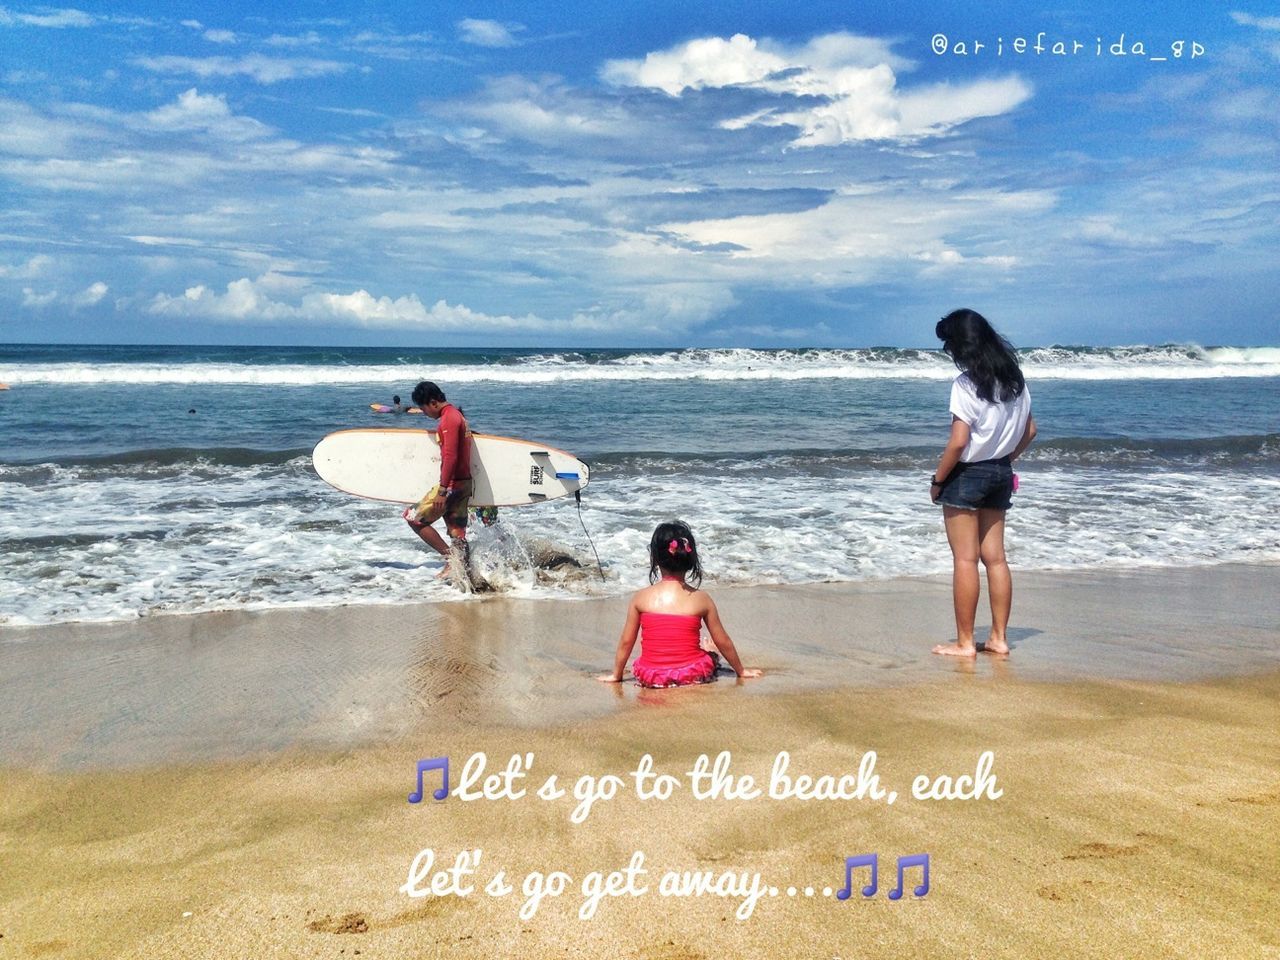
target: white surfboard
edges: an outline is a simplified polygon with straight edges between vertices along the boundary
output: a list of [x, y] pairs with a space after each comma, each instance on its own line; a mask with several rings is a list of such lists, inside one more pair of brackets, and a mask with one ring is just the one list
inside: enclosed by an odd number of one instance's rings
[[[313, 464], [318, 475], [336, 489], [358, 497], [400, 503], [417, 503], [439, 480], [441, 456], [434, 432], [420, 429], [365, 429], [340, 430], [323, 438], [313, 450]], [[589, 466], [565, 451], [524, 440], [472, 433], [471, 464], [474, 489], [471, 506], [518, 506], [559, 498], [585, 487], [589, 480]]]

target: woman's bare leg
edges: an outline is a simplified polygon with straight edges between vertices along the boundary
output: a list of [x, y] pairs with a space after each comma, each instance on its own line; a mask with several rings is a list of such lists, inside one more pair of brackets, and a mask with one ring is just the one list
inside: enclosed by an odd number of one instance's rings
[[987, 652], [998, 654], [1007, 654], [1009, 650], [1006, 637], [1006, 631], [1010, 615], [1012, 599], [1012, 583], [1004, 546], [1004, 532], [1005, 512], [1000, 510], [978, 510], [979, 553], [987, 574], [987, 582], [992, 621], [989, 637], [983, 649]]
[[957, 637], [954, 643], [937, 645], [932, 649], [935, 654], [966, 657], [976, 656], [976, 646], [974, 638], [974, 624], [980, 591], [978, 564], [979, 558], [979, 527], [977, 511], [948, 507], [943, 508], [944, 523], [953, 557], [953, 600]]

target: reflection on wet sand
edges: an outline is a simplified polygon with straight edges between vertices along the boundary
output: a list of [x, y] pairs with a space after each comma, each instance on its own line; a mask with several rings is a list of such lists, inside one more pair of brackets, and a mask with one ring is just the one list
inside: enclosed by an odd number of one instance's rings
[[950, 586], [941, 579], [716, 590], [722, 614], [745, 658], [766, 671], [763, 679], [740, 684], [727, 672], [716, 683], [678, 690], [642, 690], [633, 683], [606, 686], [593, 680], [610, 658], [625, 609], [625, 598], [556, 602], [487, 597], [457, 603], [224, 613], [152, 618], [132, 623], [11, 629], [0, 644], [0, 749], [10, 762], [68, 768], [231, 757], [295, 747], [346, 747], [473, 727], [534, 727], [570, 724], [641, 705], [656, 707], [833, 688], [865, 688], [955, 677], [984, 682], [1102, 678], [1178, 681], [1280, 667], [1274, 624], [1280, 621], [1280, 594], [1274, 590], [1275, 568], [1261, 565], [1202, 569], [1021, 575], [1011, 631], [1012, 656], [943, 661], [928, 654], [931, 644], [951, 638]]

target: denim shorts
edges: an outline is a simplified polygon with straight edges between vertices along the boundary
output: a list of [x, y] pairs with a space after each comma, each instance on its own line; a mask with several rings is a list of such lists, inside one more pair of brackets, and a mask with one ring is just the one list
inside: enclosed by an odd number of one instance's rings
[[958, 464], [942, 486], [937, 504], [968, 510], [988, 509], [995, 510], [1007, 510], [1011, 505], [1011, 497], [1013, 490], [1013, 473], [1009, 458]]

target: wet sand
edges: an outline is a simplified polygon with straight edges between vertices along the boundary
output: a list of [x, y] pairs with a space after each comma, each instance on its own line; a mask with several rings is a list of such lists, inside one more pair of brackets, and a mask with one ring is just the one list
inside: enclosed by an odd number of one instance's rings
[[[715, 592], [746, 662], [770, 671], [765, 680], [659, 693], [597, 684], [619, 628], [622, 601], [477, 603], [158, 618], [136, 624], [8, 631], [0, 649], [0, 853], [0, 956], [97, 957], [545, 957], [945, 956], [1252, 957], [1280, 955], [1273, 917], [1280, 887], [1269, 866], [1280, 857], [1280, 609], [1274, 566], [1018, 576], [1012, 658], [966, 664], [927, 655], [930, 645], [951, 635], [947, 583], [931, 580]], [[895, 800], [693, 800], [687, 771], [729, 749], [732, 770], [766, 783], [779, 751], [790, 752], [792, 775], [854, 774], [867, 750]], [[491, 774], [515, 755], [534, 754], [525, 798], [406, 802], [419, 758], [449, 756], [455, 789], [467, 758], [483, 750]], [[742, 897], [661, 897], [657, 888], [667, 869], [746, 874], [779, 891], [738, 920]], [[424, 847], [450, 867], [461, 850], [482, 850], [474, 894], [413, 899], [398, 890]], [[981, 753], [991, 750], [1000, 799], [913, 799], [914, 777], [973, 774]], [[584, 877], [625, 867], [642, 851], [647, 894], [603, 899], [593, 920], [579, 919]], [[927, 896], [888, 900], [898, 856], [929, 853], [932, 884]], [[622, 776], [625, 788], [575, 825], [573, 787], [582, 774]], [[845, 857], [874, 852], [880, 855], [880, 890], [838, 901]], [[637, 800], [629, 773], [645, 753], [679, 782], [669, 800]], [[521, 919], [525, 875], [557, 869], [572, 876], [565, 893]], [[554, 773], [571, 796], [546, 802], [533, 794]], [[500, 868], [516, 889], [505, 897], [482, 891]]]
[[[717, 603], [747, 665], [765, 668], [767, 681], [653, 694], [627, 684], [621, 691], [598, 688], [589, 678], [608, 670], [625, 611], [625, 598], [552, 602], [495, 597], [451, 604], [286, 610], [155, 617], [135, 622], [7, 629], [0, 646], [0, 755], [7, 763], [62, 768], [231, 758], [294, 747], [339, 748], [397, 742], [428, 732], [500, 725], [535, 727], [628, 713], [637, 700], [661, 704], [701, 697], [745, 698], [828, 689], [914, 684], [965, 673], [993, 680], [1069, 681], [1079, 679], [1191, 680], [1280, 669], [1280, 566], [1237, 566], [1123, 572], [1018, 573], [1009, 660], [981, 657], [976, 664], [927, 655], [933, 643], [954, 638], [949, 581], [937, 578], [864, 583], [715, 589]], [[987, 620], [980, 607], [978, 637]]]

